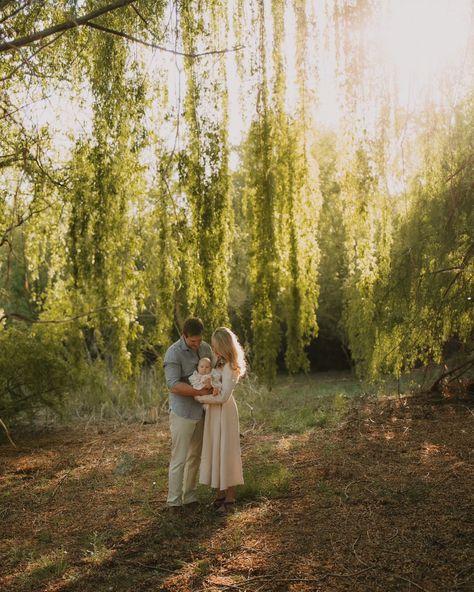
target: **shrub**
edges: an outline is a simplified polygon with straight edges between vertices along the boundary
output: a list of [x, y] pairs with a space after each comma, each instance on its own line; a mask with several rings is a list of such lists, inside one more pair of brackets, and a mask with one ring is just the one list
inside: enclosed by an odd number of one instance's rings
[[43, 326], [35, 329], [10, 327], [0, 330], [0, 416], [4, 421], [25, 416], [31, 418], [41, 409], [48, 408], [59, 412], [65, 396], [75, 385], [75, 372], [72, 365], [68, 361], [67, 351], [57, 333]]

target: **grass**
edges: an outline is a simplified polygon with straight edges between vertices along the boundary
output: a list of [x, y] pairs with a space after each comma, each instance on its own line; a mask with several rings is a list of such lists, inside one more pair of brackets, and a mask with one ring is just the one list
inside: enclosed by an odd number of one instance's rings
[[103, 534], [94, 531], [91, 536], [87, 547], [84, 552], [84, 557], [85, 561], [94, 564], [101, 564], [111, 557], [113, 551], [107, 547], [107, 537]]
[[265, 498], [276, 498], [288, 492], [291, 478], [291, 471], [276, 459], [276, 454], [275, 447], [269, 443], [264, 443], [257, 445], [247, 457], [244, 466], [244, 485], [240, 486], [237, 492], [237, 496], [239, 500], [255, 500]]
[[69, 566], [67, 558], [67, 552], [63, 549], [58, 549], [45, 554], [34, 560], [29, 562], [27, 569], [21, 575], [20, 580], [26, 589], [38, 590], [38, 584], [50, 581], [62, 576], [67, 570]]
[[299, 434], [318, 428], [330, 428], [336, 426], [346, 412], [351, 400], [364, 395], [364, 388], [361, 382], [349, 375], [343, 377], [327, 374], [315, 380], [313, 375], [304, 375], [291, 377], [279, 377], [276, 386], [271, 390], [257, 384], [251, 379], [245, 379], [239, 387], [237, 396], [242, 424], [248, 428], [259, 426], [265, 431], [280, 434]]

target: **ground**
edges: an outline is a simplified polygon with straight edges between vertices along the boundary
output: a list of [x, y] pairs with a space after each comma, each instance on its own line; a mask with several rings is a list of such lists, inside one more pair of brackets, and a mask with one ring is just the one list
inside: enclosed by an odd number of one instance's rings
[[317, 425], [297, 433], [264, 429], [258, 422], [243, 421], [242, 442], [246, 481], [235, 512], [221, 517], [211, 508], [211, 492], [200, 488], [201, 507], [175, 516], [168, 513], [164, 504], [169, 440], [166, 417], [162, 413], [154, 423], [84, 425], [38, 432], [24, 432], [15, 436], [16, 449], [6, 441], [0, 447], [0, 556], [0, 589], [6, 592], [99, 592], [272, 591], [372, 592], [412, 591], [447, 592], [472, 590], [474, 573], [473, 498], [474, 487], [472, 434], [474, 401], [459, 395], [453, 397], [424, 395], [383, 400], [366, 397], [356, 399], [345, 409], [337, 424]]

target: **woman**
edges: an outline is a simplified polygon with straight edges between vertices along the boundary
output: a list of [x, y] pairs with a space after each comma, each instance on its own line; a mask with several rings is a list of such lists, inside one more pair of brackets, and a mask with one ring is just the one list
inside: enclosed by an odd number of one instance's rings
[[216, 369], [222, 373], [222, 386], [218, 395], [206, 395], [194, 397], [196, 400], [209, 405], [205, 418], [203, 441], [200, 470], [200, 483], [209, 485], [219, 491], [215, 503], [221, 513], [229, 511], [235, 503], [235, 492], [236, 486], [243, 483], [243, 477], [240, 444], [239, 418], [238, 411], [233, 395], [233, 391], [240, 377], [244, 375], [246, 368], [243, 350], [235, 334], [228, 328], [222, 327], [215, 330], [212, 336], [211, 344], [214, 352], [217, 357]]

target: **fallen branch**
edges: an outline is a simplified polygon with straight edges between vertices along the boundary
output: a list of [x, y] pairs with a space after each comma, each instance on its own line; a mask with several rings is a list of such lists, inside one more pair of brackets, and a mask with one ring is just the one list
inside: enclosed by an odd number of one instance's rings
[[18, 448], [17, 447], [10, 435], [9, 431], [6, 425], [0, 417], [0, 424], [3, 428], [7, 437], [7, 438], [12, 445], [16, 448]]
[[468, 370], [470, 366], [474, 365], [474, 358], [471, 358], [462, 364], [450, 370], [448, 370], [439, 376], [429, 389], [428, 392], [434, 392], [438, 390], [438, 387], [442, 380], [453, 374], [454, 374], [460, 370], [464, 369]]
[[323, 581], [328, 578], [334, 577], [335, 578], [348, 578], [356, 576], [375, 568], [375, 566], [371, 566], [355, 572], [345, 574], [333, 573], [327, 573], [317, 578], [280, 578], [272, 576], [273, 575], [258, 576], [246, 579], [241, 582], [236, 582], [236, 584], [226, 586], [221, 589], [225, 590], [233, 588], [242, 584], [247, 584], [254, 581], [263, 580], [269, 580], [273, 582], [285, 583], [296, 582], [305, 582], [318, 583]]
[[349, 497], [348, 492], [347, 492], [350, 486], [355, 484], [364, 482], [365, 483], [371, 483], [372, 481], [368, 479], [357, 479], [359, 480], [355, 480], [347, 484], [344, 490], [345, 496], [347, 498]]
[[49, 499], [49, 501], [53, 499], [60, 487], [67, 477], [72, 471], [74, 469], [70, 469], [60, 478], [53, 491]]
[[414, 586], [420, 590], [421, 590], [424, 592], [429, 592], [429, 591], [421, 586], [415, 582], [414, 582], [409, 579], [392, 572], [394, 576], [409, 583], [409, 584]]
[[360, 539], [361, 537], [360, 533], [359, 535], [351, 546], [352, 548], [352, 550], [357, 560], [365, 566], [368, 567], [373, 567], [366, 562], [360, 558], [355, 549], [355, 547]]
[[145, 564], [138, 561], [129, 560], [127, 559], [123, 559], [122, 561], [131, 565], [135, 565], [135, 566], [147, 569], [166, 572], [167, 573], [172, 574], [176, 572], [176, 570], [172, 570], [156, 565]]

